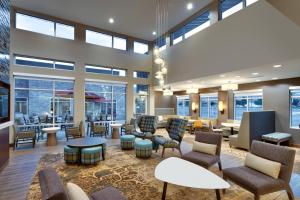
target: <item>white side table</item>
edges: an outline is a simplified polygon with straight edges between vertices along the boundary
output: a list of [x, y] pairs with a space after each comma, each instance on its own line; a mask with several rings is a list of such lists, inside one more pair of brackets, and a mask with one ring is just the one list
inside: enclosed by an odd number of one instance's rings
[[120, 129], [122, 125], [122, 124], [115, 123], [117, 124], [112, 124], [110, 125], [112, 129], [112, 139], [119, 139], [120, 137]]
[[59, 129], [60, 131], [60, 128], [58, 127], [51, 127], [47, 128], [43, 128], [42, 131], [46, 133], [47, 133], [47, 146], [53, 146], [57, 145], [57, 139], [56, 134]]

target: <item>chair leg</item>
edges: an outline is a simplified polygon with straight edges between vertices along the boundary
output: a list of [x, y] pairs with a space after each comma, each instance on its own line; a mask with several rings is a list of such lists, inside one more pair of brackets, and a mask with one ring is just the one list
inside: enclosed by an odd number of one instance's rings
[[289, 198], [289, 200], [294, 200], [294, 195], [292, 190], [290, 186], [289, 187], [288, 185], [286, 190]]
[[222, 171], [222, 165], [220, 160], [218, 163], [219, 170]]
[[182, 156], [182, 152], [180, 146], [178, 148], [181, 158]]
[[163, 158], [164, 157], [165, 147], [163, 147], [161, 158]]

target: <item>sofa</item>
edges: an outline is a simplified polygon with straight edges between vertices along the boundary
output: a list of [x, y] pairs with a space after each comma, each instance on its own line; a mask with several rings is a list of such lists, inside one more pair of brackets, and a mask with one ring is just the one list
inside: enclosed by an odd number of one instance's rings
[[[53, 168], [46, 168], [38, 172], [41, 191], [42, 193], [42, 199], [45, 200], [70, 200], [70, 196], [66, 190], [64, 185], [57, 173]], [[125, 200], [128, 199], [124, 197], [120, 191], [115, 188], [111, 187], [107, 187], [90, 195], [89, 199], [92, 200]]]

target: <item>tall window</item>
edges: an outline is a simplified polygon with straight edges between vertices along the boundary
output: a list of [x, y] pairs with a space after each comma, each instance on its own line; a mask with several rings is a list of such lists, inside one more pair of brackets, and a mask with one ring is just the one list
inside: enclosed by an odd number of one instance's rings
[[116, 121], [120, 121], [122, 122], [126, 120], [126, 84], [113, 84], [107, 83], [89, 82], [85, 82], [85, 113], [86, 117], [96, 121], [103, 120], [112, 121], [110, 120]]
[[143, 43], [139, 42], [136, 42], [135, 40], [134, 45], [134, 52], [136, 53], [143, 54], [147, 54], [149, 50], [149, 48], [148, 44]]
[[218, 97], [217, 93], [212, 93], [214, 94], [206, 94], [200, 95], [200, 117], [203, 118], [212, 119], [216, 119], [218, 116]]
[[147, 85], [135, 84], [134, 87], [134, 102], [135, 106], [134, 107], [135, 109], [134, 114], [140, 115], [141, 114], [147, 114], [148, 112], [148, 102], [149, 90], [149, 86]]
[[74, 40], [74, 34], [75, 28], [72, 26], [54, 22], [52, 21], [39, 18], [19, 13], [16, 13], [16, 28], [19, 29], [25, 30], [38, 33], [62, 38]]
[[177, 96], [177, 115], [185, 116], [189, 116], [190, 114], [190, 108], [189, 110], [190, 101], [189, 96]]
[[290, 91], [290, 123], [291, 127], [295, 127], [300, 128], [299, 125], [300, 127], [300, 89], [293, 89], [291, 90]]
[[224, 19], [229, 16], [237, 12], [242, 9], [243, 9], [244, 5], [244, 0], [220, 0], [220, 8], [221, 18]]
[[92, 73], [103, 74], [117, 76], [125, 77], [127, 74], [127, 70], [123, 69], [112, 68], [108, 67], [103, 67], [97, 66], [87, 65], [85, 66], [86, 72]]
[[246, 0], [246, 6], [248, 6], [258, 1], [259, 0]]
[[237, 120], [241, 120], [243, 115], [243, 112], [252, 111], [262, 111], [263, 109], [263, 96], [262, 91], [252, 92], [253, 91], [246, 92], [248, 91], [239, 91], [241, 92], [236, 92], [234, 95], [234, 118]]
[[110, 35], [105, 34], [92, 31], [88, 30], [86, 30], [86, 42], [92, 44], [98, 45], [106, 47], [110, 47], [111, 49], [112, 45], [112, 36]]
[[133, 74], [134, 79], [135, 78], [139, 78], [148, 79], [150, 74], [149, 72], [139, 71], [134, 71]]
[[73, 122], [74, 110], [74, 81], [70, 80], [45, 79], [39, 78], [19, 77], [15, 77], [15, 119], [17, 123], [21, 124], [25, 124], [24, 117], [28, 118], [31, 121], [27, 123], [50, 123], [52, 124]]

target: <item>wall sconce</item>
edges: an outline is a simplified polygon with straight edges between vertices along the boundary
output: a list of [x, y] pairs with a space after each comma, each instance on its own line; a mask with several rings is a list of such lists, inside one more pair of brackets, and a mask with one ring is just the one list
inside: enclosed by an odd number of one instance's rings
[[219, 110], [221, 114], [224, 114], [224, 102], [223, 101], [219, 101], [218, 106]]
[[195, 114], [197, 110], [197, 106], [195, 102], [193, 102], [192, 105], [192, 110]]

